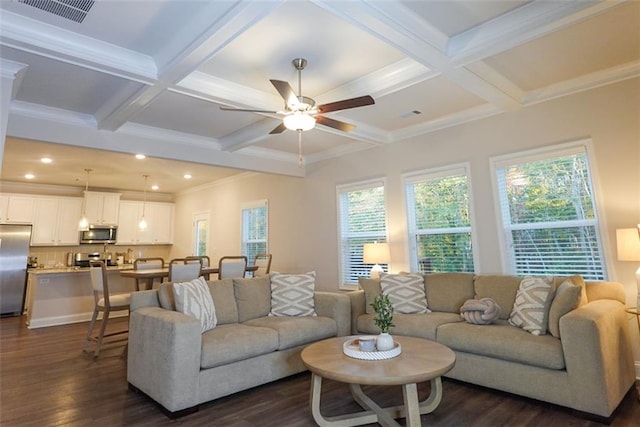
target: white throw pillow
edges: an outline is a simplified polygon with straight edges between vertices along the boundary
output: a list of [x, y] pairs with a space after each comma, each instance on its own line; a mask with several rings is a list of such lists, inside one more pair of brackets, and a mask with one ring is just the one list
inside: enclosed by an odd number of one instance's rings
[[404, 314], [426, 313], [432, 311], [428, 308], [424, 284], [424, 276], [417, 274], [391, 274], [381, 273], [381, 279], [380, 283], [382, 293], [388, 296], [392, 304], [395, 313]]
[[277, 273], [271, 275], [271, 310], [268, 316], [316, 316], [314, 297], [316, 272], [312, 271], [304, 274], [293, 275], [281, 274]]
[[201, 328], [202, 333], [214, 328], [217, 324], [217, 320], [214, 303], [208, 285], [202, 276], [189, 282], [173, 283], [173, 289], [175, 300], [176, 310], [183, 313], [194, 317], [200, 320]]
[[512, 311], [508, 320], [509, 324], [519, 327], [535, 335], [543, 335], [547, 333], [549, 309], [554, 295], [554, 283], [553, 276], [545, 277], [525, 277], [520, 284]]

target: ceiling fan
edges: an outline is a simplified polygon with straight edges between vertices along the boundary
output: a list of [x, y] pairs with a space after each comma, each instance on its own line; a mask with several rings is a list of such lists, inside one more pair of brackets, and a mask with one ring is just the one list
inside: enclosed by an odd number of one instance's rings
[[298, 135], [299, 151], [299, 166], [302, 166], [301, 142], [302, 132], [312, 129], [316, 123], [345, 132], [349, 132], [355, 129], [355, 125], [347, 123], [327, 117], [321, 114], [375, 104], [374, 99], [368, 95], [329, 103], [316, 106], [314, 99], [302, 95], [301, 80], [301, 73], [307, 64], [307, 60], [303, 58], [294, 58], [291, 65], [298, 71], [298, 90], [297, 95], [288, 82], [270, 79], [272, 84], [285, 101], [284, 110], [276, 111], [252, 109], [240, 109], [224, 107], [219, 107], [225, 111], [234, 111], [279, 114], [284, 116], [282, 122], [269, 133], [278, 134], [283, 132], [287, 129], [296, 131]]

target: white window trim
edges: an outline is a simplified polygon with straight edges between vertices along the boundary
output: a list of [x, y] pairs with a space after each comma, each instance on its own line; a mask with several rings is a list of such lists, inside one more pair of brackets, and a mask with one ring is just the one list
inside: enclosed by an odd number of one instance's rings
[[411, 271], [418, 271], [416, 252], [412, 246], [415, 244], [411, 238], [411, 230], [415, 229], [414, 218], [409, 217], [409, 208], [406, 188], [407, 184], [411, 184], [425, 180], [445, 177], [457, 174], [465, 174], [467, 177], [467, 182], [469, 202], [470, 227], [472, 248], [472, 256], [474, 265], [474, 269], [477, 273], [479, 264], [478, 247], [478, 239], [475, 224], [477, 224], [475, 217], [474, 198], [471, 174], [471, 165], [469, 161], [460, 163], [421, 170], [409, 172], [401, 175], [403, 205], [406, 220], [407, 232], [406, 231], [407, 241], [405, 249], [408, 258]]
[[197, 243], [196, 238], [197, 231], [196, 226], [196, 221], [207, 220], [207, 243], [206, 241], [208, 255], [210, 255], [212, 246], [211, 225], [211, 218], [210, 211], [205, 211], [203, 212], [197, 212], [193, 213], [192, 218], [192, 235], [191, 248], [194, 255], [197, 253], [196, 248]]
[[504, 223], [500, 201], [500, 192], [498, 186], [497, 169], [511, 164], [517, 159], [520, 163], [541, 160], [575, 154], [582, 150], [586, 155], [589, 166], [589, 175], [594, 193], [595, 213], [598, 224], [597, 230], [602, 245], [601, 250], [604, 260], [603, 264], [605, 277], [609, 280], [613, 280], [611, 272], [613, 272], [612, 259], [609, 241], [605, 228], [606, 223], [603, 205], [602, 194], [592, 139], [587, 138], [568, 142], [550, 145], [533, 149], [496, 156], [489, 158], [495, 214], [502, 273], [511, 274], [510, 252], [508, 246], [509, 238], [505, 234]]
[[[241, 221], [240, 228], [240, 244], [241, 252], [244, 248], [244, 222], [242, 216], [242, 212], [246, 209], [250, 209], [260, 207], [266, 207], [267, 211], [266, 220], [266, 251], [268, 254], [269, 248], [269, 218], [270, 216], [268, 199], [261, 199], [253, 201], [240, 203], [240, 208]], [[254, 261], [249, 258], [248, 262], [251, 263]]]
[[388, 199], [387, 195], [388, 189], [386, 177], [372, 179], [336, 185], [336, 208], [338, 256], [337, 260], [339, 289], [342, 290], [351, 290], [358, 289], [358, 285], [356, 285], [342, 283], [343, 274], [342, 255], [342, 234], [341, 211], [341, 202], [340, 197], [342, 193], [367, 189], [382, 186], [385, 194], [385, 237], [387, 242], [389, 242], [388, 211]]

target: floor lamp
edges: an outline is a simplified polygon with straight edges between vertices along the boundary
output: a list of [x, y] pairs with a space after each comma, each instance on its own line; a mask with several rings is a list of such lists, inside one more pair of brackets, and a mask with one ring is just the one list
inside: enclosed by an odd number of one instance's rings
[[[616, 230], [617, 249], [618, 261], [640, 261], [640, 224], [638, 224], [637, 228], [621, 229]], [[637, 300], [636, 308], [640, 308], [640, 267], [636, 272]]]

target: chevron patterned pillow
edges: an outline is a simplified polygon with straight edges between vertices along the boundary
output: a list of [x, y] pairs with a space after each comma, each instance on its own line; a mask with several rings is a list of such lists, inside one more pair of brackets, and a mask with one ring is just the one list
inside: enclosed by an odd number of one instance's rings
[[176, 311], [192, 316], [200, 320], [201, 327], [201, 334], [213, 328], [217, 325], [217, 320], [214, 303], [208, 285], [202, 276], [189, 282], [173, 283], [173, 290], [175, 299]]
[[393, 307], [395, 313], [404, 314], [426, 313], [431, 311], [428, 308], [424, 284], [424, 276], [417, 274], [389, 274], [381, 273], [381, 289], [383, 294], [388, 295]]
[[309, 273], [295, 275], [277, 274], [271, 274], [271, 310], [268, 316], [316, 316], [314, 300], [315, 282], [316, 272], [307, 272]]
[[547, 333], [549, 309], [554, 295], [554, 283], [553, 276], [545, 277], [525, 277], [521, 282], [518, 290], [512, 311], [508, 320], [509, 324], [519, 327], [535, 335], [543, 335]]

